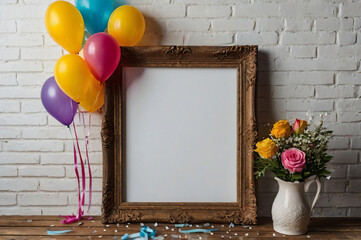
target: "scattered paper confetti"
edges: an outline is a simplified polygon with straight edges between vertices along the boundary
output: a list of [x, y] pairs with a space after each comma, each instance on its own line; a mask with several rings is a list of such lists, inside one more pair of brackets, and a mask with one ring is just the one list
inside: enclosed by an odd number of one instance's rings
[[174, 231], [174, 228], [172, 228], [171, 231]]
[[214, 233], [212, 232], [210, 232], [210, 235], [214, 235]]
[[83, 222], [79, 222], [78, 225], [78, 226], [82, 226], [84, 223]]
[[172, 233], [171, 238], [179, 238], [179, 236], [174, 234], [173, 235]]
[[224, 238], [224, 235], [221, 235], [221, 238]]
[[32, 220], [31, 219], [27, 219], [26, 222], [32, 222]]
[[117, 233], [119, 231], [116, 229], [113, 231]]
[[252, 227], [249, 227], [249, 229], [252, 229]]
[[93, 217], [88, 217], [87, 220], [93, 220]]
[[107, 229], [103, 229], [104, 233], [106, 230]]
[[226, 225], [221, 225], [222, 228], [226, 227], [224, 226]]
[[154, 227], [157, 227], [158, 225], [158, 223], [156, 221], [154, 224]]
[[210, 223], [204, 223], [203, 226], [205, 227], [209, 227], [210, 225]]
[[236, 236], [239, 234], [235, 233], [233, 234]]
[[234, 228], [234, 223], [232, 222], [229, 224], [229, 228]]
[[99, 235], [101, 236], [98, 236], [99, 240], [100, 239], [104, 236]]
[[200, 225], [196, 225], [197, 228], [202, 227]]
[[120, 225], [121, 224], [117, 223], [117, 227], [120, 227]]
[[93, 234], [97, 233], [97, 230], [95, 230], [94, 229]]
[[169, 235], [165, 234], [162, 236], [166, 237]]
[[311, 238], [311, 236], [309, 235], [307, 235], [307, 238]]
[[107, 227], [109, 227], [108, 223], [106, 226]]
[[249, 233], [247, 233], [244, 235], [248, 237], [249, 235]]
[[213, 224], [211, 227], [212, 228], [214, 228]]
[[50, 226], [50, 227], [54, 227], [56, 225], [53, 224], [51, 225]]
[[276, 236], [275, 232], [274, 234], [273, 232], [273, 236]]
[[164, 229], [169, 230], [169, 227], [167, 226], [164, 227], [166, 228]]
[[144, 223], [139, 223], [141, 224], [139, 225], [143, 227], [144, 225]]

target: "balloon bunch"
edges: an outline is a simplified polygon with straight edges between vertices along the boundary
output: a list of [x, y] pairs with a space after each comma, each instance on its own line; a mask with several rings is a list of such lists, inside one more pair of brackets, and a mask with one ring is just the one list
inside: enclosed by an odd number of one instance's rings
[[[120, 46], [135, 46], [141, 39], [145, 30], [145, 21], [141, 12], [134, 7], [126, 5], [121, 6], [113, 11], [113, 0], [76, 0], [75, 6], [68, 2], [64, 1], [56, 1], [48, 6], [45, 16], [45, 23], [47, 31], [52, 38], [69, 53], [61, 57], [57, 62], [54, 69], [54, 75], [56, 83], [59, 87], [69, 98], [73, 100], [86, 110], [90, 112], [96, 111], [103, 105], [104, 101], [105, 87], [103, 83], [110, 77], [117, 67], [119, 63], [121, 55]], [[62, 104], [63, 96], [57, 95], [52, 98], [52, 105], [47, 107], [56, 109]], [[64, 124], [54, 112], [50, 110], [49, 113], [59, 121]], [[91, 36], [85, 40], [85, 28]], [[46, 93], [42, 97], [43, 103], [48, 101]], [[72, 109], [68, 107], [68, 112], [62, 114], [71, 115]], [[84, 39], [86, 42], [83, 48]], [[104, 32], [107, 28], [108, 33]]]
[[[54, 41], [64, 48], [68, 53], [60, 58], [57, 62], [54, 69], [54, 77], [50, 77], [43, 85], [41, 93], [41, 100], [47, 112], [64, 125], [69, 126], [73, 121], [79, 105], [86, 110], [90, 112], [96, 111], [104, 104], [105, 86], [104, 82], [111, 76], [118, 66], [121, 56], [120, 46], [135, 46], [141, 39], [145, 30], [145, 21], [141, 12], [134, 7], [126, 5], [121, 6], [113, 11], [113, 0], [75, 0], [75, 6], [65, 1], [56, 1], [49, 5], [45, 14], [45, 24], [47, 31]], [[74, 164], [79, 186], [79, 179], [77, 167], [76, 149], [77, 144], [82, 170], [83, 196], [85, 191], [85, 173], [75, 127], [73, 123], [76, 143], [74, 143]], [[81, 219], [83, 214], [84, 196], [80, 198], [80, 187], [78, 187], [79, 203], [79, 211], [78, 216], [67, 216], [63, 223], [70, 223]], [[89, 164], [87, 145], [88, 147], [88, 136], [85, 136], [86, 144], [86, 158]], [[91, 197], [91, 171], [88, 163], [90, 180], [90, 199]], [[84, 114], [83, 122], [85, 130]]]

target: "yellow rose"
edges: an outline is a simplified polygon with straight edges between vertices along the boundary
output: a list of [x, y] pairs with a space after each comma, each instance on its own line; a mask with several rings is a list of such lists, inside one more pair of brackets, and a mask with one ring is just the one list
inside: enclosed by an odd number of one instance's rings
[[255, 149], [255, 152], [259, 153], [260, 156], [267, 159], [271, 159], [276, 153], [278, 149], [276, 145], [270, 138], [267, 138], [261, 141], [256, 144], [257, 149]]
[[286, 138], [291, 135], [292, 132], [291, 127], [288, 121], [286, 120], [281, 120], [274, 124], [272, 131], [271, 129], [271, 134], [277, 138]]

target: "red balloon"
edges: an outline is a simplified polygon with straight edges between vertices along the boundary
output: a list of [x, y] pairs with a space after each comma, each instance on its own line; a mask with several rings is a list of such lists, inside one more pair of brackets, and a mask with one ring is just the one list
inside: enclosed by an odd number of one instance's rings
[[103, 82], [107, 80], [112, 74], [116, 69], [118, 65], [120, 60], [121, 54], [120, 48], [116, 40], [109, 34], [102, 32], [93, 35], [88, 39], [83, 49], [84, 59], [88, 64], [93, 75], [96, 79]]

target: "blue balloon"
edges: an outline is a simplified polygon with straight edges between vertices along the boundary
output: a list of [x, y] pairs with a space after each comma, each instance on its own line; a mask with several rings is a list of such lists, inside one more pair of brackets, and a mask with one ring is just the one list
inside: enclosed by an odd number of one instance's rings
[[82, 15], [84, 20], [87, 31], [92, 35], [99, 32], [104, 32], [107, 26], [109, 17], [113, 11], [113, 0], [76, 0], [75, 5]]

